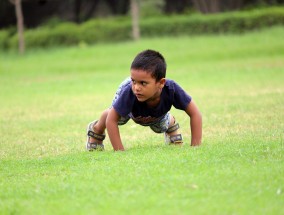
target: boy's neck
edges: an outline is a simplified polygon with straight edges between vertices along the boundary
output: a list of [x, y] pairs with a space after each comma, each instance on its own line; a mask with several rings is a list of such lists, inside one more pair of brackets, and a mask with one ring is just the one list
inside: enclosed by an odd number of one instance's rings
[[153, 108], [157, 106], [158, 105], [160, 101], [160, 97], [159, 96], [156, 100], [146, 101], [146, 103], [149, 108]]
[[148, 107], [151, 108], [155, 108], [160, 102], [161, 91], [156, 94], [158, 95], [156, 95], [152, 98], [146, 101], [145, 101]]

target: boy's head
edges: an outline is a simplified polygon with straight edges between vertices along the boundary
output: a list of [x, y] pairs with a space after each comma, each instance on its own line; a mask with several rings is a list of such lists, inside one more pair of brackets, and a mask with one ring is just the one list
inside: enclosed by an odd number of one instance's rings
[[155, 81], [158, 81], [166, 77], [166, 63], [164, 58], [159, 52], [152, 50], [146, 50], [141, 52], [136, 56], [131, 65], [131, 69], [140, 70], [142, 70], [148, 73], [151, 73], [151, 76], [157, 80]]

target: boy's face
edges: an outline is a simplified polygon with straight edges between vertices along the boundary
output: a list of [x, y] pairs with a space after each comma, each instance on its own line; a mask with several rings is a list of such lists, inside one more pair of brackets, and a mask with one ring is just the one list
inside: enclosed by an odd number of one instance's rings
[[138, 101], [143, 102], [155, 103], [155, 102], [159, 103], [160, 95], [164, 86], [166, 80], [163, 78], [160, 80], [156, 82], [156, 79], [152, 77], [150, 72], [145, 72], [147, 71], [141, 70], [131, 69], [132, 90], [136, 97]]

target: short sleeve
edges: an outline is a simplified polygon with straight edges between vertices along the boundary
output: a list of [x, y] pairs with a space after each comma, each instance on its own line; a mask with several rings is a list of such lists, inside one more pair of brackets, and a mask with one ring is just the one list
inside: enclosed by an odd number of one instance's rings
[[117, 112], [119, 115], [125, 117], [131, 112], [134, 101], [135, 98], [131, 89], [131, 87], [126, 87], [120, 95], [118, 99], [114, 102], [113, 107]]
[[192, 98], [192, 97], [185, 92], [178, 84], [174, 82], [174, 97], [173, 106], [178, 109], [183, 110], [185, 110], [190, 102], [191, 102]]

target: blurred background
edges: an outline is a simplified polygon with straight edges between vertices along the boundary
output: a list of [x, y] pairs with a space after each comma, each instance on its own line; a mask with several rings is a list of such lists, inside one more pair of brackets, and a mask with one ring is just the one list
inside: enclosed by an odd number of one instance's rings
[[6, 50], [19, 48], [19, 51], [23, 53], [26, 47], [43, 47], [73, 45], [82, 45], [93, 44], [99, 42], [109, 42], [129, 40], [137, 40], [141, 37], [150, 37], [178, 35], [190, 35], [207, 33], [241, 32], [266, 26], [284, 24], [283, 0], [142, 0], [67, 0], [63, 1], [59, 0], [0, 0], [0, 50]]

